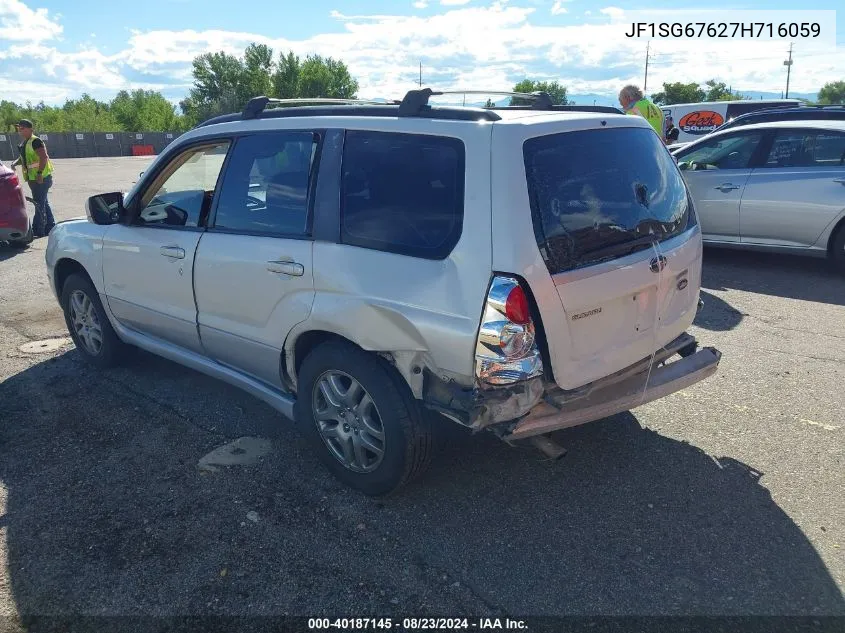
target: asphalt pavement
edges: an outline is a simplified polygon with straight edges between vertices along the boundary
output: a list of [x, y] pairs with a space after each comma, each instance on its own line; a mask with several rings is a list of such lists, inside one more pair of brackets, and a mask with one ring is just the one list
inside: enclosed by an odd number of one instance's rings
[[[570, 452], [559, 462], [546, 461], [533, 449], [508, 447], [489, 434], [472, 436], [450, 426], [429, 474], [394, 497], [376, 501], [346, 489], [327, 474], [289, 423], [264, 404], [234, 388], [138, 350], [117, 370], [99, 371], [82, 364], [70, 343], [37, 355], [19, 350], [25, 343], [67, 336], [61, 313], [48, 287], [44, 267], [45, 238], [23, 252], [0, 248], [0, 616], [75, 615], [495, 615], [845, 615], [845, 457], [845, 278], [830, 271], [823, 261], [706, 249], [702, 310], [691, 333], [724, 353], [719, 373], [685, 391], [627, 413], [555, 435]], [[87, 195], [129, 187], [150, 158], [58, 160], [51, 199], [58, 220], [82, 215]], [[204, 471], [196, 463], [213, 448], [244, 436], [270, 439], [271, 452], [255, 465]]]

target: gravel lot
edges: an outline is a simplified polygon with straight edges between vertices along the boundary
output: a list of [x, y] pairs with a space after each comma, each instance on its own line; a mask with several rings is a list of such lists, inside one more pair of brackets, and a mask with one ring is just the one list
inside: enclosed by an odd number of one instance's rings
[[[104, 373], [83, 366], [70, 346], [36, 356], [18, 351], [27, 341], [66, 336], [63, 319], [45, 279], [43, 238], [25, 252], [0, 249], [0, 616], [73, 613], [138, 615], [213, 614], [385, 615], [692, 614], [793, 614], [845, 616], [845, 458], [845, 281], [818, 260], [707, 250], [702, 310], [693, 334], [724, 352], [720, 373], [702, 384], [629, 413], [557, 434], [570, 453], [558, 463], [544, 462], [535, 450], [510, 448], [486, 433], [473, 438], [452, 427], [429, 475], [394, 498], [377, 502], [345, 489], [326, 473], [288, 423], [264, 404], [233, 388], [140, 351], [122, 368]], [[85, 197], [99, 191], [129, 187], [150, 158], [57, 160], [52, 203], [59, 220], [81, 215]], [[196, 462], [214, 448], [242, 435], [269, 438], [273, 449], [258, 465], [203, 474]]]

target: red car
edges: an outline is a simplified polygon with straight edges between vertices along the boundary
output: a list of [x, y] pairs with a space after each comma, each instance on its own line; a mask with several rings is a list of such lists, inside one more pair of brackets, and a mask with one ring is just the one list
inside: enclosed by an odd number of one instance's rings
[[6, 241], [15, 246], [26, 246], [33, 240], [32, 225], [32, 218], [29, 213], [19, 178], [15, 171], [0, 162], [0, 241]]

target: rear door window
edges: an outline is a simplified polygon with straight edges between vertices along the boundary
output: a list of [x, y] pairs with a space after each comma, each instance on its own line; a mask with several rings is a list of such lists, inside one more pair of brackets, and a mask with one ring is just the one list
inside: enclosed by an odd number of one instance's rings
[[317, 133], [305, 130], [257, 134], [239, 139], [234, 148], [224, 176], [214, 223], [215, 229], [240, 232], [296, 236], [306, 234], [308, 229], [308, 203], [314, 163], [319, 137]]
[[783, 130], [776, 134], [764, 166], [770, 168], [824, 167], [841, 166], [845, 160], [845, 135], [834, 132], [820, 132], [809, 130]]
[[845, 134], [834, 132], [819, 132], [814, 139], [814, 161], [817, 166], [834, 167], [840, 167], [845, 166]]
[[341, 218], [342, 243], [429, 259], [445, 259], [457, 243], [462, 231], [464, 196], [465, 149], [462, 140], [447, 137], [366, 131], [348, 131], [345, 136], [342, 169]]
[[642, 248], [649, 248], [652, 240], [661, 241], [679, 235], [694, 223], [687, 191], [680, 172], [658, 137], [651, 130], [642, 128], [614, 128], [564, 133], [530, 139], [524, 143], [524, 158], [535, 231], [541, 250], [552, 273], [589, 265], [628, 254]]

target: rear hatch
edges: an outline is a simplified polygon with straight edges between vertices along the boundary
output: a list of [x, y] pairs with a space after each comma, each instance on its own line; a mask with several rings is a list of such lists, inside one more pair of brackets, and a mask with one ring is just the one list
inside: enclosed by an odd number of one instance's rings
[[[701, 242], [688, 192], [676, 164], [653, 130], [630, 117], [610, 117], [566, 124], [572, 131], [554, 131], [554, 126], [537, 126], [538, 137], [528, 125], [521, 145], [524, 174], [523, 196], [511, 196], [511, 214], [529, 224], [533, 232], [534, 262], [523, 261], [514, 272], [527, 280], [540, 313], [555, 381], [564, 389], [573, 389], [618, 372], [643, 359], [684, 332], [694, 319], [700, 283]], [[504, 248], [503, 266], [517, 264]], [[503, 239], [494, 235], [494, 257]], [[499, 224], [494, 201], [494, 227]]]

